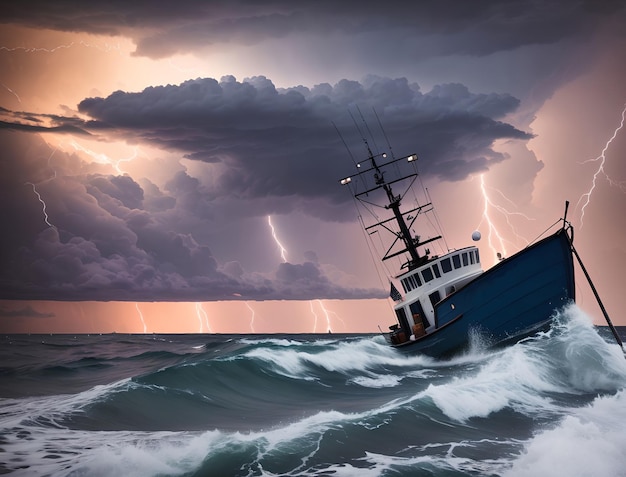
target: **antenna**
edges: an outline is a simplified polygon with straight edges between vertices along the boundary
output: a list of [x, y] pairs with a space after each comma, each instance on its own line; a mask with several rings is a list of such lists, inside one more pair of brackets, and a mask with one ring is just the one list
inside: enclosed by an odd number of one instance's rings
[[393, 153], [391, 144], [384, 128], [383, 127], [379, 117], [375, 109], [376, 108], [372, 108], [373, 111], [378, 123], [380, 128], [387, 143], [387, 145], [389, 149], [390, 155], [392, 159], [396, 159]]
[[365, 136], [359, 127], [357, 122], [354, 117], [354, 116], [350, 110], [348, 110], [357, 131], [361, 137], [367, 149], [369, 156], [372, 158], [373, 154]]
[[346, 142], [343, 137], [343, 136], [338, 128], [334, 122], [331, 122], [335, 128], [335, 129], [337, 133], [344, 145], [351, 159], [355, 166], [356, 167], [358, 168], [358, 165]]
[[363, 115], [358, 105], [357, 106], [357, 111], [358, 111], [362, 121], [363, 122], [368, 133], [374, 144], [375, 149], [377, 154], [380, 152], [378, 147], [376, 143], [375, 137], [370, 129], [368, 124], [365, 120]]

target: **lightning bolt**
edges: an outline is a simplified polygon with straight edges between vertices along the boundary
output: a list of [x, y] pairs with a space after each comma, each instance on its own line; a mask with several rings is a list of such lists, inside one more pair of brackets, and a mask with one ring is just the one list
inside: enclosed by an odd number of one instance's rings
[[[488, 242], [489, 246], [494, 253], [496, 259], [500, 258], [499, 253], [505, 256], [507, 252], [504, 238], [500, 233], [495, 225], [490, 213], [491, 208], [505, 217], [506, 223], [516, 237], [528, 244], [529, 241], [517, 233], [516, 228], [510, 220], [512, 216], [520, 216], [529, 221], [535, 220], [520, 212], [511, 211], [504, 207], [495, 203], [488, 194], [485, 182], [484, 174], [480, 174], [480, 188], [483, 199], [483, 211], [480, 223], [478, 225], [477, 230], [485, 221], [488, 226]], [[501, 191], [493, 188], [504, 200], [513, 205], [515, 204]], [[495, 246], [493, 242], [497, 242]]]
[[208, 334], [209, 333], [213, 333], [213, 331], [212, 331], [208, 320], [208, 316], [204, 309], [203, 310], [202, 305], [200, 302], [196, 302], [198, 303], [195, 303], [196, 312], [198, 317], [199, 323], [200, 324], [199, 333], [203, 333], [203, 319], [206, 324]]
[[249, 310], [250, 310], [252, 314], [250, 322], [250, 328], [252, 333], [255, 333], [254, 325], [255, 315], [255, 310], [250, 306], [248, 302], [244, 302], [244, 303]]
[[314, 334], [316, 331], [318, 319], [318, 315], [315, 311], [314, 302], [318, 304], [320, 309], [323, 313], [326, 320], [326, 332], [332, 332], [331, 315], [333, 315], [342, 322], [345, 329], [345, 322], [341, 319], [337, 313], [326, 308], [326, 307], [322, 299], [318, 299], [310, 301], [310, 309], [315, 319], [314, 323], [313, 332]]
[[138, 313], [141, 321], [143, 325], [143, 332], [146, 333], [147, 333], [147, 327], [142, 313], [139, 307], [138, 303], [135, 303], [135, 306]]
[[21, 100], [19, 96], [11, 89], [7, 86], [3, 84], [2, 85], [3, 87], [16, 97], [17, 100], [20, 104], [21, 102]]
[[26, 182], [25, 185], [29, 185], [32, 186], [33, 191], [42, 205], [42, 211], [44, 216], [44, 220], [47, 225], [52, 228], [56, 228], [56, 226], [52, 224], [49, 220], [49, 217], [46, 210], [46, 204], [37, 190], [35, 184], [31, 182]]
[[[332, 331], [331, 328], [330, 312], [326, 309], [323, 303], [320, 299], [316, 299], [318, 300], [310, 301], [310, 309], [315, 319], [313, 329], [314, 334], [317, 327], [318, 317], [314, 309], [314, 301], [318, 303], [325, 316], [327, 324], [327, 331]], [[283, 262], [287, 262], [287, 251], [280, 241], [277, 236], [276, 231], [271, 221], [271, 217], [272, 216], [268, 215], [268, 223], [271, 230], [272, 236], [279, 248]]]
[[287, 262], [287, 258], [286, 257], [287, 251], [277, 237], [277, 235], [274, 227], [271, 220], [271, 216], [269, 214], [268, 217], [268, 223], [270, 227], [272, 236], [278, 246], [280, 250], [280, 254], [283, 261], [283, 262]]
[[506, 255], [506, 248], [503, 237], [500, 234], [498, 230], [495, 226], [490, 216], [489, 212], [491, 207], [498, 209], [492, 201], [487, 193], [484, 178], [484, 174], [480, 174], [480, 187], [483, 198], [483, 202], [484, 204], [482, 217], [477, 229], [479, 229], [483, 222], [486, 221], [488, 228], [488, 242], [489, 246], [494, 253], [496, 260], [498, 252], [494, 245], [494, 235], [499, 244], [501, 252]]
[[138, 148], [134, 146], [132, 155], [130, 157], [117, 160], [113, 160], [103, 153], [98, 153], [87, 148], [81, 145], [74, 140], [69, 143], [75, 150], [80, 151], [88, 155], [93, 158], [97, 162], [103, 164], [108, 164], [113, 166], [117, 173], [121, 175], [125, 172], [121, 170], [120, 165], [123, 162], [129, 162], [136, 158], [138, 154]]
[[624, 192], [625, 182], [617, 183], [610, 178], [604, 169], [604, 166], [606, 162], [606, 153], [610, 146], [617, 136], [618, 133], [624, 126], [626, 115], [626, 103], [621, 113], [621, 121], [618, 127], [614, 130], [613, 134], [607, 142], [602, 150], [600, 155], [593, 159], [589, 159], [583, 162], [583, 164], [590, 162], [599, 162], [599, 166], [593, 176], [592, 183], [589, 190], [584, 194], [582, 195], [577, 204], [577, 207], [584, 200], [581, 210], [580, 227], [582, 230], [585, 211], [586, 207], [590, 204], [592, 194], [596, 187], [598, 177], [602, 174], [611, 185], [617, 185]]
[[310, 301], [310, 310], [314, 317], [314, 322], [313, 331], [311, 332], [315, 333], [316, 332], [318, 317], [314, 310], [313, 301]]
[[326, 309], [322, 301], [323, 300], [318, 299], [315, 301], [317, 301], [323, 312], [326, 318], [327, 330], [329, 332], [331, 331], [331, 327], [329, 311]]
[[82, 41], [58, 45], [52, 48], [36, 47], [11, 47], [1, 46], [0, 51], [13, 52], [36, 53], [54, 53], [60, 50], [69, 49], [78, 46], [89, 48], [93, 48], [107, 53], [114, 51], [121, 53], [121, 49], [119, 44], [116, 46], [112, 46], [105, 42], [103, 47], [93, 44], [91, 44], [81, 40]]

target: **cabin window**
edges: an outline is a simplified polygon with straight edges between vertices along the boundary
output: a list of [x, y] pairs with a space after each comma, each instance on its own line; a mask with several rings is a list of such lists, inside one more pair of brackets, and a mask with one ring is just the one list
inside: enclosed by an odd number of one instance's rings
[[475, 253], [476, 259], [476, 263], [480, 263], [479, 252], [478, 248], [477, 250], [476, 248]]
[[452, 258], [455, 270], [461, 267], [460, 255], [454, 255]]
[[436, 263], [432, 265], [432, 268], [436, 277], [439, 278], [441, 277], [441, 275], [438, 264], [436, 264]]
[[446, 258], [441, 261], [441, 266], [444, 273], [447, 273], [451, 271], [452, 269], [452, 265], [450, 259], [451, 258]]
[[441, 300], [439, 291], [437, 290], [429, 295], [429, 298], [433, 306]]
[[416, 274], [412, 276], [411, 277], [416, 284], [416, 287], [418, 287], [422, 285], [421, 279], [420, 278], [418, 274]]
[[469, 253], [469, 255], [470, 263], [473, 264], [475, 263], [475, 256], [473, 252], [473, 251]]
[[463, 266], [467, 266], [469, 262], [468, 261], [468, 255], [467, 253], [463, 253], [462, 256], [463, 262]]
[[401, 284], [405, 293], [409, 293], [407, 292], [411, 289], [407, 289], [407, 286], [406, 281], [404, 278], [402, 281], [401, 279]]
[[425, 268], [427, 269], [422, 270], [422, 275], [424, 279], [425, 282], [429, 282], [433, 280], [434, 278], [432, 271], [430, 268]]

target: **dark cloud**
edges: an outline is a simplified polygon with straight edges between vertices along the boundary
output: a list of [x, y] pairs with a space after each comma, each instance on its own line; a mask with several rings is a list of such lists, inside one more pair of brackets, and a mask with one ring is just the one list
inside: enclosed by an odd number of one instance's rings
[[182, 172], [176, 173], [163, 189], [147, 181], [143, 186], [127, 175], [104, 174], [84, 167], [73, 167], [80, 172], [71, 174], [65, 164], [74, 164], [75, 159], [50, 148], [35, 136], [26, 137], [23, 133], [4, 131], [2, 139], [6, 154], [1, 159], [0, 189], [1, 193], [0, 222], [12, 225], [5, 228], [0, 240], [3, 267], [0, 271], [0, 298], [7, 299], [196, 301], [236, 299], [356, 298], [378, 296], [380, 291], [342, 287], [329, 281], [316, 266], [288, 264], [296, 270], [303, 268], [308, 272], [293, 280], [285, 279], [283, 269], [264, 275], [248, 272], [237, 262], [227, 262], [221, 265], [207, 244], [199, 243], [190, 231], [215, 226], [216, 222], [207, 223], [206, 216], [211, 204], [198, 180]]
[[369, 1], [336, 1], [296, 2], [285, 0], [270, 0], [254, 2], [181, 0], [174, 3], [167, 1], [102, 1], [76, 3], [68, 0], [50, 2], [39, 0], [25, 0], [19, 3], [4, 2], [0, 8], [0, 17], [4, 22], [64, 31], [131, 36], [137, 44], [137, 54], [155, 58], [232, 43], [246, 45], [288, 37], [320, 35], [337, 37], [339, 42], [347, 37], [357, 38], [366, 51], [395, 48], [397, 53], [408, 54], [410, 58], [446, 54], [488, 55], [496, 51], [511, 50], [525, 45], [555, 43], [565, 38], [585, 36], [594, 28], [598, 19], [612, 16], [624, 9], [623, 2], [564, 2], [560, 0], [482, 0], [471, 2], [460, 0], [431, 0], [416, 2], [390, 0], [384, 3]]
[[[79, 103], [79, 111], [93, 118], [82, 126], [96, 134], [115, 136], [129, 141], [149, 143], [168, 150], [180, 152], [185, 158], [216, 164], [213, 172], [217, 177], [210, 188], [201, 185], [199, 180], [181, 172], [168, 183], [167, 189], [180, 192], [179, 200], [195, 204], [198, 214], [210, 215], [211, 203], [218, 198], [263, 199], [275, 197], [296, 197], [309, 201], [340, 203], [347, 199], [335, 182], [349, 166], [348, 154], [333, 124], [346, 136], [342, 139], [358, 154], [364, 153], [358, 130], [365, 136], [370, 135], [359, 116], [363, 114], [381, 138], [379, 118], [397, 153], [419, 152], [422, 159], [422, 172], [445, 180], [460, 180], [506, 158], [492, 149], [493, 142], [500, 139], [530, 139], [530, 135], [501, 120], [518, 107], [519, 101], [508, 94], [474, 94], [461, 84], [438, 85], [426, 94], [403, 78], [394, 79], [371, 76], [361, 82], [343, 80], [334, 85], [322, 84], [311, 88], [301, 87], [278, 89], [266, 77], [256, 77], [240, 82], [231, 76], [218, 81], [208, 78], [187, 81], [179, 85], [151, 87], [137, 93], [116, 92], [105, 98], [88, 98]], [[293, 208], [300, 205], [311, 214], [329, 214], [326, 205], [318, 207], [292, 199]]]
[[[41, 218], [22, 222], [3, 237], [3, 298], [126, 300], [218, 300], [240, 296], [250, 299], [356, 298], [381, 295], [379, 291], [345, 288], [331, 282], [322, 272], [317, 261], [281, 264], [274, 276], [256, 276], [230, 260], [222, 266], [211, 250], [211, 238], [229, 221], [270, 214], [297, 212], [333, 221], [351, 219], [350, 196], [336, 182], [353, 166], [349, 156], [365, 153], [362, 133], [373, 147], [387, 148], [378, 142], [387, 135], [398, 154], [419, 152], [424, 173], [445, 180], [459, 180], [507, 158], [491, 148], [496, 139], [528, 139], [530, 135], [501, 120], [518, 107], [518, 100], [507, 94], [474, 94], [461, 84], [440, 85], [425, 93], [403, 78], [393, 79], [370, 76], [361, 82], [348, 80], [306, 88], [277, 89], [265, 76], [239, 82], [234, 78], [189, 80], [179, 85], [151, 87], [137, 93], [116, 92], [105, 98], [87, 98], [78, 105], [80, 112], [91, 118], [77, 126], [102, 137], [155, 145], [191, 160], [208, 163], [203, 174], [193, 175], [187, 170], [176, 170], [161, 186], [79, 164], [76, 157], [56, 153], [34, 139], [20, 156], [6, 155], [3, 160], [3, 222], [16, 223], [18, 215]], [[22, 125], [18, 124], [15, 132], [5, 131], [8, 146], [10, 133], [24, 143]], [[63, 131], [63, 118], [55, 117], [49, 131]], [[78, 119], [69, 117], [67, 122], [76, 128]], [[380, 131], [379, 118], [386, 131]], [[346, 151], [342, 140], [351, 148]]]
[[[219, 81], [209, 78], [190, 80], [178, 85], [151, 87], [136, 93], [118, 91], [105, 98], [98, 97], [85, 99], [78, 106], [80, 112], [92, 118], [81, 123], [79, 128], [101, 137], [148, 144], [177, 153], [190, 160], [212, 164], [205, 177], [194, 177], [184, 170], [177, 172], [161, 188], [145, 185], [152, 192], [145, 205], [141, 186], [127, 178], [105, 179], [97, 176], [84, 184], [90, 197], [115, 218], [122, 221], [127, 209], [172, 210], [175, 202], [180, 221], [204, 219], [211, 221], [297, 211], [326, 220], [341, 221], [352, 219], [351, 209], [344, 204], [351, 199], [336, 181], [352, 171], [351, 154], [359, 159], [364, 156], [363, 135], [374, 145], [387, 150], [384, 139], [388, 137], [396, 154], [419, 153], [422, 174], [456, 182], [506, 159], [505, 155], [493, 149], [494, 141], [505, 139], [527, 140], [532, 136], [503, 121], [506, 115], [515, 111], [520, 101], [508, 94], [475, 94], [460, 84], [439, 85], [425, 93], [416, 85], [403, 78], [394, 79], [370, 76], [361, 81], [343, 80], [334, 85], [322, 84], [312, 87], [277, 88], [266, 77], [254, 77], [241, 82], [230, 76]], [[63, 125], [63, 118], [55, 117], [54, 133]], [[78, 127], [77, 118], [69, 117], [71, 127]], [[89, 211], [88, 206], [74, 215]]]

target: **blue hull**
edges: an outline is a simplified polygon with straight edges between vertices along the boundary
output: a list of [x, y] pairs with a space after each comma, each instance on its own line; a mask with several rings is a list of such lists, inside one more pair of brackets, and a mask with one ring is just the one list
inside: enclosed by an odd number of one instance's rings
[[503, 344], [510, 341], [517, 341], [548, 327], [555, 311], [574, 300], [575, 294], [573, 260], [570, 241], [565, 230], [561, 230], [502, 261], [459, 290], [435, 305], [436, 330], [414, 341], [408, 341], [395, 347], [413, 353], [421, 353], [437, 357], [450, 355], [467, 347], [472, 333], [477, 331], [493, 345]]

